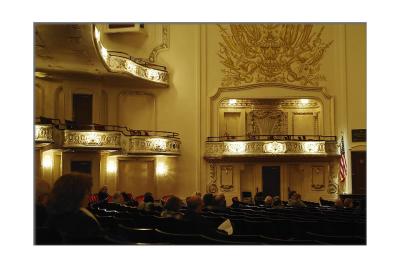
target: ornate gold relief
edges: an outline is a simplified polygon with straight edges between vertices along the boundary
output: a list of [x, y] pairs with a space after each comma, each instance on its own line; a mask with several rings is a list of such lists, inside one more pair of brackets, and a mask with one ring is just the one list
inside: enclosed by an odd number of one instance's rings
[[162, 43], [153, 49], [150, 54], [149, 59], [150, 62], [155, 62], [156, 56], [158, 55], [159, 51], [163, 49], [167, 49], [169, 46], [169, 25], [165, 24], [163, 24], [162, 27]]
[[121, 149], [121, 133], [117, 132], [90, 131], [78, 131], [64, 130], [64, 138], [63, 147], [70, 148], [80, 147], [93, 148], [104, 148]]
[[311, 186], [312, 190], [320, 191], [324, 190], [325, 186], [325, 170], [323, 166], [313, 166], [312, 169], [312, 184]]
[[35, 125], [35, 142], [53, 142], [53, 129], [52, 125], [46, 125], [42, 124], [44, 125]]
[[233, 190], [233, 166], [220, 166], [220, 185], [221, 191], [228, 192]]
[[338, 151], [330, 150], [326, 150], [326, 144], [330, 149], [332, 145], [337, 143], [334, 141], [330, 142], [326, 141], [252, 141], [223, 141], [219, 142], [206, 142], [206, 147], [205, 158], [221, 158], [227, 156], [262, 156], [279, 154], [282, 155], [287, 155], [332, 156], [338, 156]]
[[128, 143], [126, 153], [131, 154], [151, 154], [158, 153], [163, 154], [180, 155], [180, 147], [181, 143], [179, 140], [170, 138], [159, 138], [149, 137], [133, 136], [135, 137], [130, 137]]
[[221, 59], [221, 63], [226, 67], [223, 70], [224, 76], [221, 84], [223, 87], [230, 86], [238, 86], [246, 84], [265, 82], [276, 82], [286, 84], [292, 84], [318, 86], [320, 81], [324, 81], [325, 77], [320, 72], [320, 62], [327, 48], [334, 42], [332, 41], [326, 43], [320, 38], [324, 28], [323, 26], [318, 33], [313, 32], [313, 25], [309, 24], [230, 24], [228, 29], [218, 24], [223, 42], [220, 42], [220, 50], [218, 54]]

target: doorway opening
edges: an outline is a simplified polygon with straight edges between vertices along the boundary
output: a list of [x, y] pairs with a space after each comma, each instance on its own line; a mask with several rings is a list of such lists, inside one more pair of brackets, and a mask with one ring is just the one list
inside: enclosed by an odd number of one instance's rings
[[262, 169], [262, 185], [264, 196], [271, 195], [272, 197], [276, 196], [280, 196], [280, 166], [263, 166]]

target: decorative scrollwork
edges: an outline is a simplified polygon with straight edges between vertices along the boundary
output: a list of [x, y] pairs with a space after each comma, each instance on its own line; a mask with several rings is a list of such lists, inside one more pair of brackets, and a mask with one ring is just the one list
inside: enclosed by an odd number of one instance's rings
[[326, 43], [320, 38], [324, 28], [323, 26], [318, 33], [313, 32], [313, 25], [309, 24], [230, 24], [229, 30], [218, 24], [223, 42], [220, 42], [220, 50], [218, 54], [221, 59], [221, 63], [225, 66], [222, 86], [237, 86], [245, 84], [264, 82], [278, 82], [288, 84], [294, 84], [318, 86], [319, 82], [325, 80], [324, 76], [320, 74], [320, 63], [327, 48], [331, 45], [333, 41]]
[[35, 142], [53, 142], [53, 127], [50, 125], [35, 125]]
[[336, 183], [329, 183], [327, 189], [327, 193], [331, 194], [335, 194], [338, 193], [338, 184]]
[[121, 134], [118, 132], [112, 132], [90, 131], [75, 131], [65, 130], [64, 133], [64, 140], [63, 147], [71, 148], [76, 147], [84, 147], [91, 148], [89, 147], [102, 148], [110, 148], [121, 149]]

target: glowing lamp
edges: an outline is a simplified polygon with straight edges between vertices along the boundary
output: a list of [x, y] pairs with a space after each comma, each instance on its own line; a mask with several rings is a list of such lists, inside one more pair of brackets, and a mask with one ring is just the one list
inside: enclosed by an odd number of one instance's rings
[[229, 99], [228, 103], [230, 104], [228, 105], [234, 105], [238, 102], [237, 101], [236, 99]]
[[159, 176], [165, 176], [168, 172], [168, 168], [166, 164], [162, 162], [158, 162], [160, 163], [157, 163], [156, 170], [156, 174]]
[[42, 164], [43, 168], [47, 168], [48, 169], [52, 168], [53, 164], [53, 160], [51, 156], [50, 155], [46, 155], [43, 157]]

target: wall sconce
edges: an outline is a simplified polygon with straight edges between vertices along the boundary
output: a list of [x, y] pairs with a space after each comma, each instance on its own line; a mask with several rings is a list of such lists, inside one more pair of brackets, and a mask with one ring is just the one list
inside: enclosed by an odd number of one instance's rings
[[42, 167], [46, 169], [51, 169], [53, 165], [53, 159], [51, 154], [47, 154], [43, 156], [42, 163]]
[[159, 176], [163, 176], [167, 175], [168, 171], [168, 166], [163, 162], [158, 162], [156, 168], [156, 175]]
[[107, 173], [116, 173], [117, 169], [117, 160], [114, 158], [108, 157], [107, 160]]

